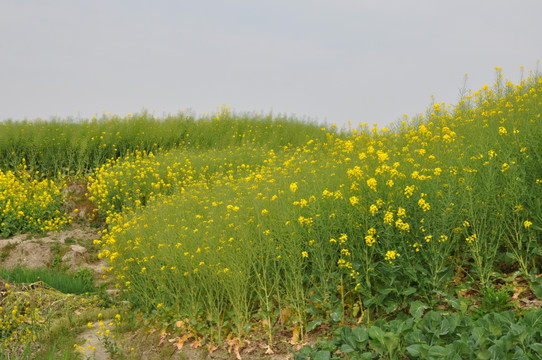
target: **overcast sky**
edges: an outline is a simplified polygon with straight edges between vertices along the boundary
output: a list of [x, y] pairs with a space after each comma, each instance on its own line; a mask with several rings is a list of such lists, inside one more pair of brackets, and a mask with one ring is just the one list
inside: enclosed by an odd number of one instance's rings
[[469, 73], [468, 88], [476, 89], [495, 80], [495, 66], [503, 67], [504, 76], [516, 82], [520, 79], [520, 65], [532, 70], [542, 55], [542, 1], [538, 0], [452, 0], [389, 1], [383, 0], [196, 0], [190, 1], [176, 0], [0, 0], [0, 120], [60, 117], [87, 118], [107, 112], [124, 115], [146, 109], [157, 116], [188, 110], [195, 114], [213, 111], [224, 102], [237, 112], [251, 111], [290, 115], [341, 126], [350, 121], [355, 125], [364, 122], [384, 126], [406, 114], [411, 115], [424, 111], [434, 95], [437, 102], [456, 103], [465, 73]]

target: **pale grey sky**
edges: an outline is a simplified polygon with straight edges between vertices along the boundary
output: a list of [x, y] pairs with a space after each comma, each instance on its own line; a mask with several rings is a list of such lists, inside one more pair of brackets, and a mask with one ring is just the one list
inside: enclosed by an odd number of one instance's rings
[[452, 0], [356, 0], [214, 0], [146, 0], [0, 0], [0, 120], [60, 117], [91, 117], [104, 111], [122, 115], [147, 109], [157, 116], [189, 109], [196, 114], [213, 111], [224, 102], [237, 112], [252, 111], [290, 115], [341, 126], [350, 121], [355, 125], [366, 122], [384, 126], [406, 114], [411, 115], [424, 111], [434, 95], [437, 102], [456, 103], [465, 73], [469, 74], [468, 88], [476, 89], [495, 80], [495, 66], [503, 67], [504, 76], [516, 82], [520, 77], [520, 65], [532, 70], [542, 55], [542, 0]]

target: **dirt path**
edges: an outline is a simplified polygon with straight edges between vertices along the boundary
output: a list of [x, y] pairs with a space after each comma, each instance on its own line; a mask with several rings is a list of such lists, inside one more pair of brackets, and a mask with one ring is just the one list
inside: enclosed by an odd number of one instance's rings
[[[108, 350], [104, 344], [105, 331], [108, 330], [112, 331], [114, 326], [107, 326], [114, 323], [110, 320], [104, 320], [89, 324], [89, 328], [78, 336], [86, 341], [75, 350], [82, 354], [84, 359], [101, 360], [107, 360], [111, 359]], [[107, 335], [111, 337], [111, 334]]]

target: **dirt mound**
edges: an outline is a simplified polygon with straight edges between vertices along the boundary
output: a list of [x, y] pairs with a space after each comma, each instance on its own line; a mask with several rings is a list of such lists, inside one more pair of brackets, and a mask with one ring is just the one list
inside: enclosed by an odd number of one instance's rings
[[18, 235], [8, 239], [4, 239], [0, 240], [0, 267], [11, 269], [18, 266], [29, 268], [63, 267], [67, 270], [74, 271], [82, 267], [86, 267], [97, 272], [101, 269], [102, 263], [98, 261], [93, 248], [93, 241], [100, 238], [99, 229], [88, 226], [84, 226], [77, 224], [73, 224], [66, 230], [56, 233], [51, 232], [44, 236], [26, 234]]

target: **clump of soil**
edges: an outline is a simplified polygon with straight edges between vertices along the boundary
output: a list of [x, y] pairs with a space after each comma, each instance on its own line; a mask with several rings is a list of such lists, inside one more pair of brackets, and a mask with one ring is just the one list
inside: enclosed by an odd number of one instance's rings
[[75, 271], [80, 268], [85, 267], [96, 272], [96, 275], [103, 275], [101, 268], [106, 264], [97, 258], [93, 243], [95, 240], [100, 238], [99, 229], [87, 225], [73, 224], [67, 229], [57, 233], [51, 232], [44, 236], [26, 234], [18, 235], [8, 239], [0, 239], [0, 267], [11, 269], [16, 267], [35, 268], [48, 268], [53, 267], [70, 271]]

